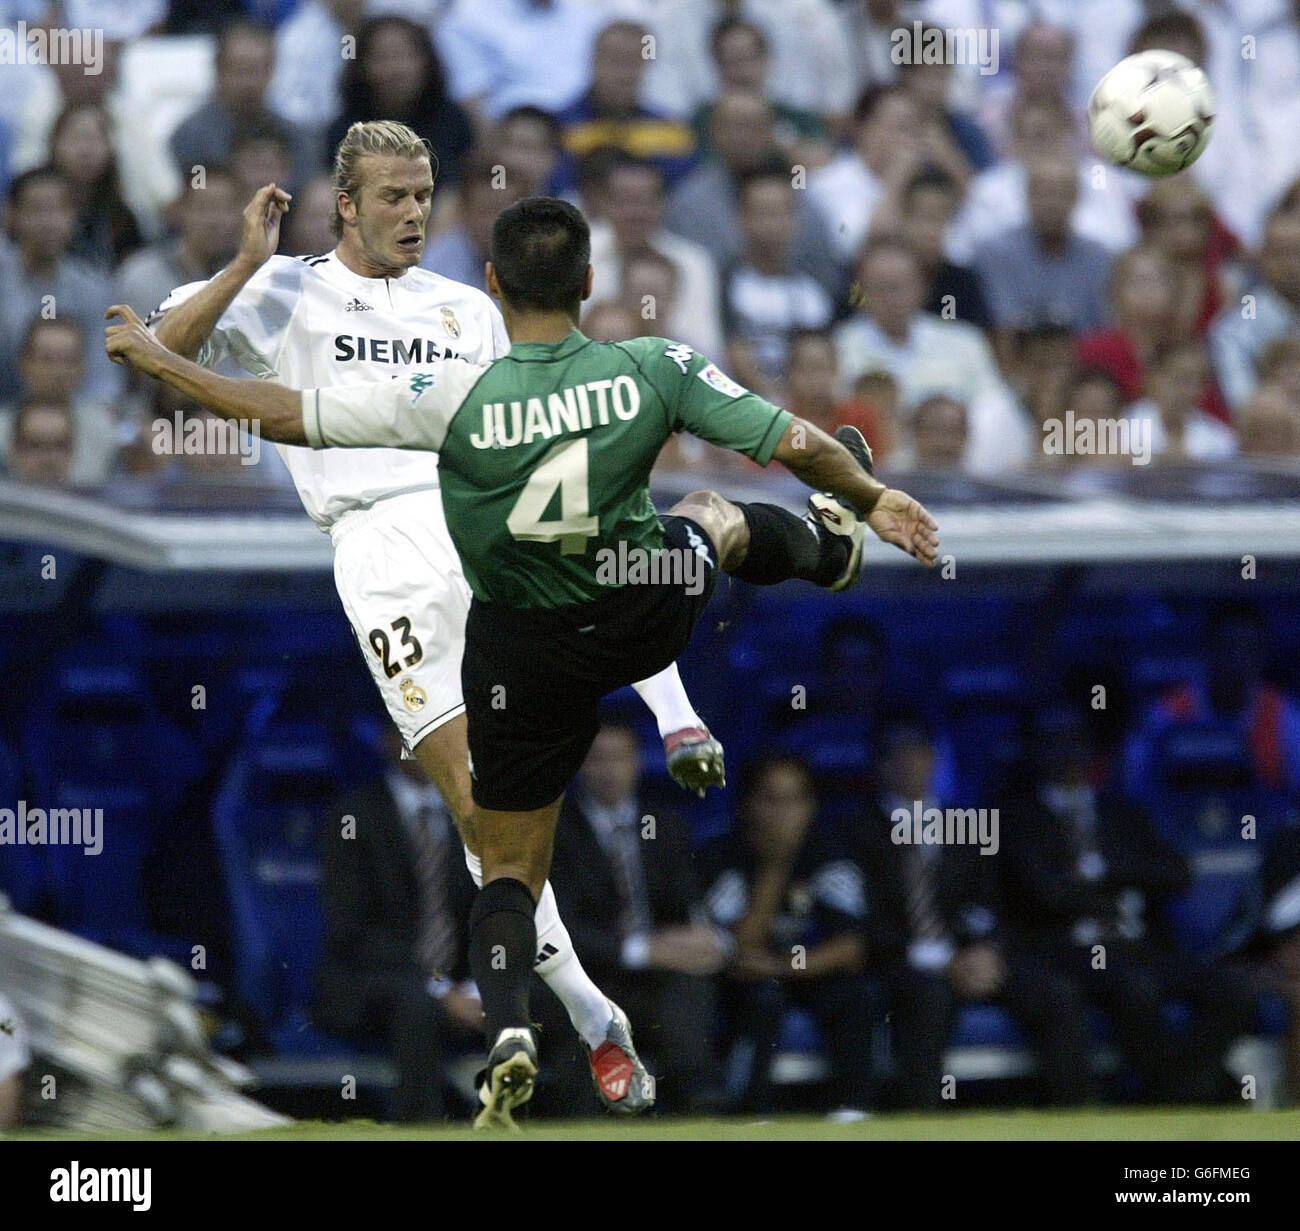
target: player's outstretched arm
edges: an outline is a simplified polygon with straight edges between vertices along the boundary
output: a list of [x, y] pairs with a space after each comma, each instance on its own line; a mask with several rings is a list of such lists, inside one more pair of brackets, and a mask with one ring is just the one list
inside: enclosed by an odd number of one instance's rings
[[241, 245], [234, 259], [194, 295], [167, 311], [156, 326], [157, 337], [166, 348], [187, 359], [194, 359], [222, 316], [250, 279], [278, 247], [281, 220], [289, 205], [290, 195], [272, 183], [258, 190], [244, 209]]
[[924, 507], [904, 492], [888, 488], [866, 472], [841, 443], [808, 421], [795, 418], [787, 427], [772, 456], [815, 491], [827, 491], [858, 511], [879, 538], [898, 547], [929, 567], [938, 561], [938, 524]]
[[301, 393], [269, 381], [229, 379], [208, 371], [168, 349], [144, 325], [129, 306], [115, 305], [105, 314], [108, 319], [120, 318], [121, 323], [109, 325], [106, 330], [106, 348], [110, 358], [119, 363], [128, 363], [144, 373], [166, 383], [223, 418], [250, 421], [264, 439], [287, 444], [305, 444]]

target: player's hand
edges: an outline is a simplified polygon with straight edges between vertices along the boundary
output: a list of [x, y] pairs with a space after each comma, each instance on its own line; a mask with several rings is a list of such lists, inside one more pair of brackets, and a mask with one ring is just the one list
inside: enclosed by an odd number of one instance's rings
[[662, 928], [649, 937], [649, 965], [656, 968], [673, 970], [681, 973], [700, 976], [713, 975], [722, 969], [726, 959], [726, 946], [713, 928], [695, 925]]
[[108, 355], [115, 363], [132, 365], [149, 376], [157, 375], [162, 361], [170, 354], [146, 327], [128, 305], [112, 305], [104, 315], [109, 321], [119, 317], [121, 323], [107, 325], [105, 344]]
[[237, 260], [253, 269], [259, 268], [278, 249], [281, 220], [288, 209], [292, 196], [274, 184], [268, 184], [257, 191], [243, 211], [243, 232]]
[[932, 567], [938, 560], [939, 539], [937, 523], [922, 505], [902, 491], [886, 488], [867, 519], [867, 524], [881, 540], [899, 547], [928, 567]]

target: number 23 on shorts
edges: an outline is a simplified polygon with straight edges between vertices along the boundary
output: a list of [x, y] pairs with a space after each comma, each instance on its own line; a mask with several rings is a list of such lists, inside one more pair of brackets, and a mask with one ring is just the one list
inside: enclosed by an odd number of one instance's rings
[[381, 661], [387, 678], [395, 677], [405, 667], [413, 667], [422, 660], [423, 649], [419, 640], [412, 635], [412, 622], [409, 617], [403, 616], [391, 622], [390, 627], [392, 632], [401, 634], [396, 648], [397, 660], [393, 659], [394, 648], [388, 632], [382, 628], [372, 629], [368, 635], [369, 644]]

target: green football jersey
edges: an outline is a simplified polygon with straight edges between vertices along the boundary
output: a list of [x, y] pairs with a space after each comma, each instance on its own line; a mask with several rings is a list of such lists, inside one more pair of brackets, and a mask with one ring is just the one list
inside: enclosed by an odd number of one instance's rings
[[597, 343], [575, 330], [558, 344], [517, 343], [506, 356], [484, 367], [450, 359], [385, 383], [310, 390], [304, 394], [304, 427], [309, 444], [437, 449], [446, 519], [470, 586], [479, 599], [520, 608], [552, 607], [595, 600], [610, 589], [609, 554], [662, 549], [662, 528], [650, 499], [649, 474], [670, 434], [681, 429], [766, 465], [793, 416], [740, 386], [687, 346], [659, 337], [617, 343]]

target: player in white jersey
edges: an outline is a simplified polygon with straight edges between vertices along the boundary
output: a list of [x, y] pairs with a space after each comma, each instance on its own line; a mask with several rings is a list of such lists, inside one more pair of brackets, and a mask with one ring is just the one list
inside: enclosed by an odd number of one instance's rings
[[[420, 268], [434, 182], [428, 146], [401, 123], [379, 121], [353, 125], [337, 151], [335, 168], [337, 249], [327, 255], [293, 258], [272, 255], [290, 197], [272, 184], [258, 191], [245, 211], [244, 239], [235, 261], [212, 279], [175, 290], [148, 321], [167, 348], [231, 375], [250, 375], [300, 387], [372, 382], [446, 357], [486, 363], [511, 347], [499, 311], [485, 293]], [[386, 704], [408, 747], [441, 792], [459, 825], [471, 874], [482, 884], [475, 837], [470, 828], [470, 773], [460, 669], [470, 594], [442, 515], [436, 454], [390, 449], [328, 450], [278, 446], [308, 513], [335, 543], [335, 585]], [[653, 1087], [633, 1048], [625, 1017], [594, 985], [577, 959], [548, 882], [537, 905], [538, 973], [559, 997], [588, 1047], [597, 1091], [605, 1104], [620, 1113], [641, 1111], [653, 1101]], [[694, 712], [674, 667], [636, 686], [656, 715], [675, 778], [696, 789], [722, 781], [721, 749]]]

